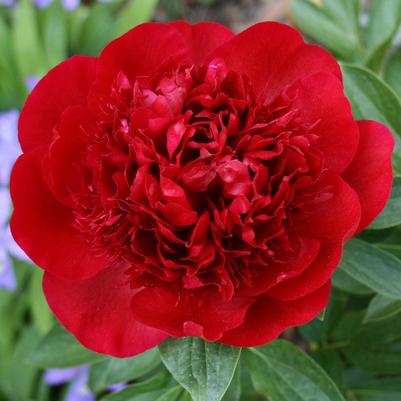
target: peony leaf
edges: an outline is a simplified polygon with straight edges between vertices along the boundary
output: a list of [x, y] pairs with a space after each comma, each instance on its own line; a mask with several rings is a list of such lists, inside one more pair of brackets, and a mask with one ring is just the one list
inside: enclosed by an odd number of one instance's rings
[[55, 0], [49, 7], [42, 10], [44, 19], [43, 24], [43, 29], [44, 43], [50, 66], [52, 67], [64, 60], [67, 56], [67, 29], [65, 12], [60, 0]]
[[342, 261], [341, 266], [351, 277], [384, 296], [396, 299], [401, 299], [401, 260], [391, 254], [380, 249], [373, 245], [361, 240], [353, 239], [346, 244]]
[[354, 116], [357, 119], [375, 120], [384, 124], [391, 130], [394, 136], [396, 144], [393, 156], [393, 165], [396, 173], [401, 174], [401, 120], [399, 117], [401, 114], [401, 104], [400, 100], [391, 88], [375, 74], [364, 68], [347, 64], [342, 64], [345, 91], [347, 96], [351, 103]]
[[37, 347], [30, 356], [30, 360], [34, 365], [46, 368], [60, 368], [73, 367], [78, 365], [101, 360], [106, 358], [106, 356], [90, 351], [77, 342], [77, 340], [61, 326], [57, 324], [41, 341]]
[[388, 319], [396, 315], [401, 312], [401, 300], [390, 298], [377, 294], [370, 302], [364, 318], [364, 323], [376, 322]]
[[19, 1], [15, 10], [12, 31], [12, 41], [18, 68], [22, 78], [24, 80], [30, 75], [38, 75], [40, 76], [45, 73], [48, 67], [44, 50], [39, 35], [39, 29], [37, 21], [33, 2], [30, 0], [23, 0]]
[[311, 0], [291, 0], [291, 15], [298, 27], [314, 39], [323, 44], [335, 55], [344, 60], [358, 60], [360, 54], [362, 50], [359, 35], [359, 24], [358, 20], [359, 10], [359, 0], [339, 0], [333, 1]]
[[105, 389], [108, 386], [114, 384], [133, 380], [143, 376], [157, 366], [161, 362], [158, 350], [156, 347], [134, 357], [120, 359], [111, 357], [103, 361], [98, 362], [91, 367], [89, 377], [89, 386], [95, 393]]
[[118, 392], [109, 394], [101, 399], [103, 401], [178, 401], [180, 396], [183, 392], [182, 387], [176, 384], [172, 379], [166, 370], [165, 370], [146, 381], [137, 383], [130, 385]]
[[119, 18], [117, 19], [113, 34], [113, 37], [117, 37], [123, 34], [137, 25], [151, 20], [158, 2], [158, 0], [133, 0], [128, 2], [125, 8], [121, 12]]
[[399, 98], [401, 98], [401, 82], [400, 78], [401, 74], [401, 51], [396, 52], [389, 58], [384, 67], [384, 77], [385, 81], [389, 84], [398, 95]]
[[366, 34], [366, 45], [368, 53], [366, 60], [366, 64], [372, 69], [379, 72], [385, 54], [391, 43], [397, 31], [401, 21], [401, 0], [384, 1], [382, 0], [373, 0], [369, 14], [369, 19]]
[[278, 340], [261, 347], [246, 349], [244, 352], [245, 365], [249, 368], [254, 385], [257, 391], [267, 396], [270, 401], [345, 401], [340, 391], [322, 368], [317, 363], [298, 348], [287, 341]]
[[356, 344], [350, 347], [343, 349], [343, 351], [348, 360], [356, 366], [366, 371], [383, 374], [397, 374], [401, 373], [401, 353], [400, 349], [401, 343], [396, 343], [392, 344]]
[[379, 379], [373, 380], [354, 385], [351, 390], [355, 400], [362, 401], [399, 401], [401, 398], [401, 380], [398, 378], [381, 378]]
[[234, 373], [240, 357], [241, 348], [228, 346], [222, 344], [207, 342], [199, 338], [191, 337], [184, 337], [186, 338], [176, 339], [171, 338], [162, 343], [159, 347], [161, 357], [164, 364], [174, 377], [190, 394], [194, 401], [220, 401], [233, 378]]
[[375, 220], [369, 225], [368, 229], [382, 229], [396, 226], [401, 224], [401, 177], [395, 177], [391, 194], [389, 199], [385, 208]]

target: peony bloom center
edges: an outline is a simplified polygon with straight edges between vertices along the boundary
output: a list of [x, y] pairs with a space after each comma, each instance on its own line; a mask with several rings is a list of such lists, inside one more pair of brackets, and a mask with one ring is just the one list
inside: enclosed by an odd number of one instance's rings
[[[255, 97], [251, 83], [245, 75], [229, 71], [222, 62], [215, 60], [208, 65], [199, 67], [185, 65], [178, 67], [169, 62], [152, 75], [141, 77], [132, 82], [121, 72], [116, 76], [109, 96], [98, 100], [92, 109], [78, 108], [65, 117], [49, 155], [50, 175], [55, 166], [51, 159], [64, 140], [63, 124], [67, 125], [75, 118], [80, 120], [80, 145], [74, 168], [79, 170], [62, 196], [74, 208], [75, 226], [97, 252], [127, 265], [127, 278], [132, 288], [163, 286], [168, 282], [169, 287], [191, 289], [210, 286], [226, 299], [231, 299], [236, 291], [241, 295], [254, 295], [266, 291], [270, 286], [291, 277], [291, 271], [286, 271], [286, 261], [304, 252], [308, 262], [318, 251], [318, 241], [302, 239], [294, 228], [295, 221], [304, 218], [299, 213], [306, 201], [320, 203], [331, 197], [330, 185], [326, 185], [321, 153], [315, 145], [319, 137], [315, 131], [316, 121], [304, 121], [301, 109], [297, 104], [297, 91], [285, 91], [271, 104], [267, 105]], [[263, 276], [263, 286], [258, 285]]]

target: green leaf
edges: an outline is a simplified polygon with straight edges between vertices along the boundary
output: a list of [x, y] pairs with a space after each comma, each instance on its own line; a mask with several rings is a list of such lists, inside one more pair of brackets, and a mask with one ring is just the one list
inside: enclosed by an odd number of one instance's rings
[[89, 386], [95, 393], [105, 389], [110, 385], [134, 380], [143, 376], [152, 370], [161, 362], [158, 350], [156, 347], [143, 353], [131, 358], [118, 359], [110, 357], [103, 361], [97, 363], [92, 366], [90, 370], [89, 381]]
[[45, 368], [65, 368], [98, 361], [106, 358], [106, 356], [91, 351], [85, 348], [69, 333], [59, 325], [56, 325], [42, 340], [37, 348], [32, 352], [30, 359], [33, 364]]
[[88, 16], [84, 21], [81, 28], [81, 32], [79, 44], [79, 52], [88, 55], [97, 56], [104, 47], [112, 38], [112, 30], [114, 22], [114, 18], [111, 12], [111, 5], [109, 4], [97, 3], [90, 7], [90, 12]]
[[400, 99], [401, 97], [401, 82], [400, 78], [401, 74], [401, 52], [399, 48], [398, 51], [394, 52], [390, 58], [387, 61], [384, 67], [383, 75], [385, 80], [392, 88], [397, 94]]
[[396, 374], [401, 373], [401, 343], [396, 344], [382, 344], [378, 345], [374, 344], [361, 344], [346, 348], [342, 350], [349, 361], [359, 368], [369, 372], [384, 374]]
[[368, 229], [382, 229], [392, 227], [401, 224], [401, 177], [395, 177], [393, 182], [393, 186], [391, 194], [389, 199], [385, 208], [373, 222], [369, 225]]
[[371, 288], [381, 295], [397, 299], [401, 299], [401, 260], [389, 253], [384, 251], [369, 243], [356, 239], [352, 239], [345, 246], [343, 258], [341, 262], [341, 268], [356, 280]]
[[350, 61], [358, 59], [361, 52], [361, 46], [359, 36], [359, 25], [358, 21], [359, 7], [359, 0], [291, 0], [291, 16], [300, 29], [317, 41], [323, 44], [332, 52], [341, 59]]
[[380, 378], [382, 379], [373, 380], [359, 385], [352, 388], [352, 393], [358, 401], [397, 401], [401, 400], [401, 378]]
[[113, 32], [113, 37], [118, 37], [137, 25], [148, 21], [152, 19], [158, 0], [133, 0], [128, 2], [125, 8], [121, 11], [117, 20], [116, 25]]
[[371, 69], [378, 71], [380, 68], [384, 57], [387, 50], [391, 44], [392, 40], [397, 32], [401, 19], [401, 0], [393, 0], [389, 1], [377, 0], [373, 0], [369, 15], [369, 20], [366, 35], [366, 44], [368, 52], [366, 63]]
[[8, 382], [10, 391], [12, 392], [12, 401], [25, 401], [31, 397], [37, 377], [38, 371], [37, 367], [33, 366], [30, 364], [27, 356], [37, 347], [40, 336], [36, 329], [26, 326], [22, 334], [15, 347], [15, 349], [6, 373], [6, 378]]
[[311, 356], [326, 372], [329, 376], [336, 384], [340, 389], [345, 387], [344, 377], [344, 373], [345, 369], [344, 364], [339, 354], [336, 350], [330, 349], [320, 349], [310, 354]]
[[186, 338], [176, 339], [171, 338], [162, 343], [159, 347], [161, 357], [164, 364], [173, 376], [191, 395], [194, 401], [220, 401], [227, 389], [233, 377], [240, 356], [241, 348], [228, 346], [223, 344], [207, 342], [199, 338], [191, 337], [184, 337]]
[[401, 115], [401, 104], [399, 99], [391, 88], [375, 74], [364, 68], [346, 64], [342, 65], [345, 92], [351, 103], [354, 117], [359, 120], [360, 119], [374, 120], [385, 124], [392, 131], [396, 143], [393, 155], [393, 163], [396, 174], [401, 174], [401, 120], [399, 116]]
[[47, 333], [53, 325], [54, 321], [53, 316], [48, 306], [43, 294], [42, 285], [43, 271], [38, 268], [34, 268], [32, 273], [30, 285], [30, 306], [33, 319], [36, 327], [41, 334]]
[[364, 323], [375, 322], [388, 319], [396, 315], [401, 312], [401, 300], [398, 300], [390, 298], [377, 294], [370, 302], [364, 318]]
[[333, 274], [332, 279], [332, 283], [334, 287], [348, 293], [362, 295], [366, 295], [374, 293], [374, 291], [358, 281], [354, 279], [343, 269], [342, 269], [340, 265]]
[[30, 75], [36, 75], [40, 76], [45, 73], [48, 68], [46, 61], [47, 59], [45, 55], [41, 41], [39, 36], [38, 25], [33, 2], [30, 0], [20, 0], [17, 4], [14, 15], [12, 35], [13, 46], [17, 63], [17, 65], [23, 80]]
[[227, 390], [222, 399], [222, 401], [239, 401], [241, 396], [241, 368], [240, 364], [238, 364], [234, 374], [234, 376]]
[[244, 349], [244, 357], [245, 363], [249, 370], [256, 389], [261, 393], [268, 397], [270, 401], [345, 401], [341, 393], [333, 382], [322, 368], [312, 359], [298, 348], [288, 342], [282, 340], [278, 340], [264, 346], [252, 349]]
[[[172, 379], [166, 370], [146, 381], [130, 385], [118, 392], [109, 394], [102, 398], [101, 401], [173, 401], [177, 401], [173, 398], [168, 400], [160, 398], [169, 393], [165, 390], [173, 385]], [[173, 393], [179, 389], [175, 386], [170, 389], [174, 392]], [[183, 391], [180, 387], [179, 390]]]
[[52, 67], [59, 63], [67, 57], [67, 34], [66, 17], [65, 12], [60, 0], [53, 0], [52, 4], [42, 11], [45, 13], [44, 18], [44, 25], [43, 29], [44, 43], [50, 66]]

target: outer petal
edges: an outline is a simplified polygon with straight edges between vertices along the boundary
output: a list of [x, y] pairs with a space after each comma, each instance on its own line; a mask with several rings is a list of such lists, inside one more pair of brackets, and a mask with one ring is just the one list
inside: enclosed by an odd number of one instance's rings
[[294, 225], [302, 236], [324, 240], [335, 240], [344, 241], [350, 238], [355, 232], [360, 220], [361, 212], [361, 208], [358, 196], [354, 189], [339, 176], [328, 181], [327, 184], [330, 188], [329, 193], [331, 197], [325, 200], [319, 201], [319, 198], [315, 198], [311, 201], [305, 204], [296, 220], [294, 220]]
[[363, 230], [380, 212], [384, 207], [387, 201], [391, 191], [392, 181], [392, 167], [391, 156], [394, 145], [394, 140], [391, 133], [386, 126], [374, 121], [359, 121], [358, 125], [360, 132], [360, 141], [358, 151], [352, 163], [345, 172], [343, 176], [350, 185], [355, 189], [358, 194], [362, 208], [362, 213], [360, 222], [357, 232]]
[[295, 301], [281, 302], [265, 296], [260, 297], [254, 305], [248, 310], [244, 323], [240, 327], [225, 333], [219, 342], [235, 346], [252, 347], [264, 344], [277, 338], [283, 331], [289, 327], [302, 325], [310, 321], [326, 306], [329, 299], [331, 283], [329, 282], [315, 292], [309, 295]]
[[299, 119], [299, 124], [309, 124], [313, 125], [313, 133], [320, 137], [316, 145], [324, 154], [324, 165], [332, 171], [341, 173], [348, 167], [355, 156], [358, 148], [359, 138], [359, 132], [358, 127], [353, 117], [350, 105], [348, 99], [345, 97], [342, 84], [336, 77], [331, 74], [323, 73], [318, 73], [300, 79], [285, 91], [285, 96], [292, 100], [292, 108], [298, 110], [300, 114]]
[[105, 95], [109, 95], [111, 85], [118, 73], [122, 72], [132, 81], [139, 76], [149, 76], [170, 60], [183, 63], [191, 63], [191, 59], [185, 38], [179, 31], [172, 26], [162, 23], [145, 23], [134, 28], [105, 47], [99, 57], [96, 76], [94, 97]]
[[191, 57], [195, 64], [202, 64], [204, 61], [207, 55], [226, 42], [235, 36], [230, 30], [221, 24], [210, 22], [203, 22], [193, 25], [183, 21], [178, 21], [170, 24], [179, 31], [185, 38]]
[[137, 293], [133, 299], [132, 307], [135, 318], [143, 323], [159, 329], [163, 330], [176, 337], [191, 336], [201, 336], [210, 341], [215, 341], [221, 337], [223, 332], [238, 326], [243, 322], [246, 311], [253, 302], [253, 300], [245, 298], [236, 298], [229, 301], [222, 300], [219, 296], [216, 295], [214, 290], [207, 290], [204, 288], [182, 292], [179, 297], [171, 292], [166, 290], [148, 288]]
[[208, 59], [221, 58], [227, 65], [228, 69], [244, 73], [250, 78], [258, 94], [264, 96], [267, 100], [271, 100], [281, 92], [285, 87], [301, 77], [322, 71], [331, 73], [341, 79], [341, 73], [337, 62], [329, 53], [318, 47], [304, 44], [302, 37], [296, 30], [284, 24], [273, 22], [265, 22], [254, 25], [237, 35], [210, 55]]
[[130, 289], [124, 274], [126, 266], [113, 266], [104, 270], [91, 279], [80, 281], [70, 281], [58, 278], [48, 273], [44, 275], [43, 287], [49, 306], [64, 326], [77, 337], [82, 344], [93, 351], [112, 355], [118, 357], [126, 357], [135, 355], [155, 346], [168, 337], [165, 333], [138, 323], [134, 318], [131, 312], [131, 299], [134, 291]]
[[95, 274], [110, 263], [107, 259], [94, 254], [87, 243], [72, 226], [73, 216], [70, 210], [56, 201], [43, 180], [41, 168], [43, 149], [39, 148], [33, 151], [23, 155], [18, 159], [14, 167], [11, 178], [11, 194], [14, 204], [14, 212], [10, 223], [12, 233], [16, 241], [32, 260], [42, 268], [56, 275], [67, 278], [85, 278]]
[[343, 249], [343, 244], [342, 240], [337, 242], [327, 242], [322, 244], [320, 252], [318, 256], [308, 268], [303, 271], [300, 275], [296, 277], [283, 282], [268, 290], [267, 294], [272, 297], [284, 301], [289, 301], [304, 297], [316, 291], [328, 281], [341, 260]]
[[29, 96], [22, 110], [19, 122], [19, 139], [24, 152], [30, 151], [41, 145], [49, 144], [53, 137], [53, 127], [59, 122], [62, 112], [69, 106], [73, 105], [84, 104], [90, 87], [93, 82], [96, 65], [96, 58], [83, 56], [75, 56], [55, 66], [37, 85]]

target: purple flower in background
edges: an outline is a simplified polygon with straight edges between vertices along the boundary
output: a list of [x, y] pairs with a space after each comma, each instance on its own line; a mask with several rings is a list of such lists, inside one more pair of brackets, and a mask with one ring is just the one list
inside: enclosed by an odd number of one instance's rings
[[15, 161], [21, 152], [18, 140], [17, 130], [19, 114], [17, 110], [11, 110], [6, 112], [0, 112], [0, 186], [4, 186], [8, 185], [10, 173], [13, 165]]
[[4, 6], [11, 7], [11, 6], [15, 5], [16, 1], [17, 0], [0, 0], [0, 6]]
[[[62, 4], [66, 11], [72, 11], [78, 7], [80, 3], [80, 0], [62, 0]], [[49, 6], [52, 2], [54, 0], [33, 0], [34, 4], [38, 7], [41, 8], [45, 8]], [[4, 1], [2, 0], [0, 0], [0, 1]]]
[[15, 257], [15, 258], [29, 262], [30, 260], [22, 250], [16, 243], [12, 237], [8, 223], [9, 216], [11, 212], [11, 200], [9, 194], [8, 188], [4, 187], [0, 188], [0, 288], [8, 290], [14, 290], [16, 287], [16, 280], [13, 268], [13, 263], [11, 256]]
[[44, 379], [49, 385], [58, 385], [67, 383], [71, 383], [66, 395], [63, 401], [95, 401], [94, 394], [90, 390], [88, 386], [88, 374], [89, 370], [88, 366], [80, 366], [78, 367], [63, 369], [50, 369], [45, 372]]
[[78, 7], [80, 3], [80, 0], [62, 0], [63, 7], [68, 11], [72, 11]]
[[[50, 369], [45, 372], [44, 379], [49, 385], [58, 385], [70, 383], [70, 387], [64, 401], [94, 401], [95, 397], [88, 387], [88, 381], [89, 367], [86, 365], [76, 367], [63, 369]], [[126, 383], [119, 383], [109, 386], [108, 389], [112, 392], [116, 392], [121, 390], [126, 387]]]
[[31, 92], [34, 88], [38, 82], [39, 81], [39, 77], [35, 75], [29, 75], [25, 80], [25, 84], [28, 90]]

